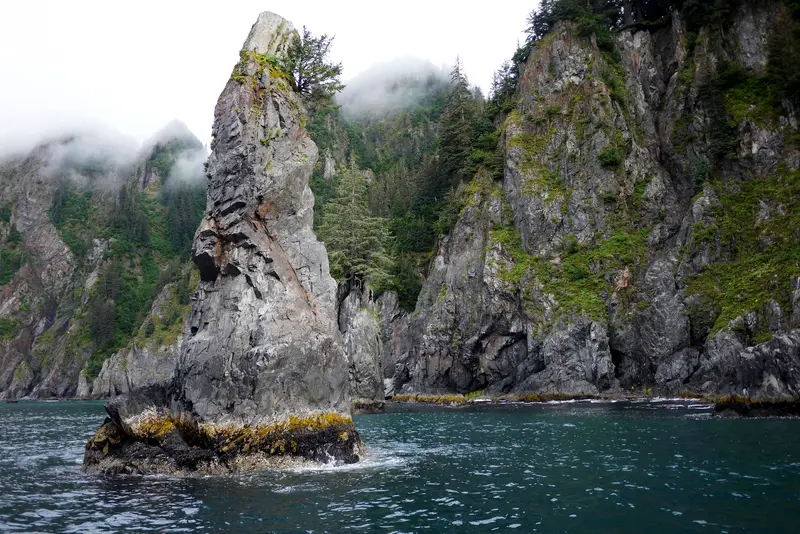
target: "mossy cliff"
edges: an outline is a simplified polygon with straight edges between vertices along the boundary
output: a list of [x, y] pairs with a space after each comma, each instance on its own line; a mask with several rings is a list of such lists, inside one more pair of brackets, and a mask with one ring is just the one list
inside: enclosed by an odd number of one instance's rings
[[[172, 381], [167, 387], [132, 392], [106, 405], [111, 418], [88, 445], [83, 468], [92, 471], [168, 472], [197, 470], [201, 472], [256, 469], [282, 457], [357, 462], [360, 439], [351, 422], [347, 364], [336, 314], [336, 283], [330, 276], [326, 250], [312, 232], [314, 198], [307, 184], [319, 153], [305, 130], [305, 108], [278, 66], [296, 33], [289, 22], [271, 13], [262, 13], [245, 43], [240, 60], [216, 104], [212, 151], [207, 164], [208, 183], [206, 213], [195, 236], [192, 255], [201, 276]], [[115, 444], [103, 436], [124, 436]]]
[[689, 27], [677, 8], [658, 25], [622, 29], [603, 42], [565, 20], [535, 44], [522, 67], [513, 108], [500, 129], [505, 166], [499, 181], [481, 172], [462, 192], [462, 210], [451, 232], [441, 241], [413, 314], [403, 314], [390, 294], [383, 298], [381, 312], [387, 377], [396, 393], [464, 393], [486, 389], [490, 393], [594, 394], [619, 391], [687, 392], [777, 398], [800, 396], [800, 184], [797, 110], [793, 97], [782, 97], [776, 77], [782, 65], [777, 39], [788, 52], [797, 49], [800, 32], [780, 31], [800, 25], [783, 2], [739, 2], [726, 20]]

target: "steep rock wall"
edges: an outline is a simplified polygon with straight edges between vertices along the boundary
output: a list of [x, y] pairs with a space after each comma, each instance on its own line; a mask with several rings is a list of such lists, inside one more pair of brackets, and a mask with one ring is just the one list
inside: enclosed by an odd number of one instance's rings
[[[769, 33], [787, 14], [779, 1], [741, 7], [724, 33], [705, 28], [690, 37], [677, 11], [666, 28], [620, 32], [613, 50], [605, 50], [564, 22], [536, 45], [525, 66], [518, 89], [518, 105], [504, 125], [506, 165], [501, 184], [478, 177], [468, 189], [466, 205], [451, 233], [442, 242], [413, 314], [396, 313], [388, 296], [382, 306], [386, 373], [392, 376], [391, 388], [403, 392], [460, 391], [591, 393], [652, 387], [665, 391], [780, 397], [800, 394], [798, 324], [792, 313], [800, 269], [786, 250], [795, 250], [800, 239], [796, 229], [798, 151], [790, 140], [798, 134], [796, 116], [788, 103], [779, 111], [747, 91], [767, 69]], [[726, 86], [719, 80], [735, 71], [738, 85]]]
[[383, 348], [377, 314], [370, 287], [366, 284], [348, 288], [346, 284], [338, 290], [345, 295], [338, 307], [338, 324], [343, 336], [345, 354], [347, 359], [350, 390], [355, 403], [363, 410], [374, 410], [382, 407], [384, 399], [383, 368]]
[[[154, 378], [148, 362], [135, 372], [136, 351], [129, 341], [132, 332], [142, 349], [148, 309], [164, 282], [180, 270], [178, 255], [164, 239], [168, 192], [186, 185], [166, 183], [167, 175], [160, 176], [152, 164], [158, 150], [170, 161], [196, 159], [203, 146], [183, 125], [175, 123], [158, 133], [142, 151], [109, 133], [107, 138], [91, 130], [41, 143], [27, 155], [17, 155], [0, 162], [0, 272], [0, 327], [0, 398], [96, 397], [112, 394], [119, 389], [106, 387], [109, 383], [134, 388], [150, 384]], [[122, 190], [128, 190], [147, 206], [148, 224], [158, 225], [150, 243], [120, 240], [126, 229], [112, 228]], [[109, 281], [111, 269], [115, 279], [111, 299], [143, 300], [142, 310], [127, 311], [128, 326], [116, 321], [113, 301], [109, 313], [98, 313], [97, 289]], [[170, 361], [159, 358], [157, 376], [167, 379], [179, 352], [154, 347], [163, 329], [159, 328], [143, 355], [158, 352]], [[92, 330], [97, 317], [104, 315], [110, 331], [106, 341], [98, 341]], [[108, 366], [95, 393], [91, 386], [105, 360], [119, 348], [115, 365]], [[144, 258], [151, 260], [150, 280], [144, 281]], [[185, 319], [170, 313], [173, 324]], [[122, 362], [133, 364], [130, 374]], [[125, 278], [127, 287], [119, 294]], [[185, 305], [180, 312], [189, 316]], [[193, 180], [189, 175], [177, 179]]]

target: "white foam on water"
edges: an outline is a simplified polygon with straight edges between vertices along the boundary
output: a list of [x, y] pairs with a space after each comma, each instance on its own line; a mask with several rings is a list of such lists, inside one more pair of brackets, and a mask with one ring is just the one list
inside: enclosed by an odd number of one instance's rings
[[363, 454], [359, 462], [351, 464], [345, 464], [338, 462], [332, 458], [328, 461], [324, 463], [309, 463], [289, 468], [288, 471], [295, 473], [347, 472], [376, 470], [390, 468], [397, 468], [402, 467], [408, 464], [410, 459], [398, 454], [406, 451], [405, 447], [401, 446], [397, 448], [381, 449], [366, 448], [366, 454]]
[[709, 412], [704, 412], [706, 413], [693, 413], [685, 414], [684, 417], [686, 418], [699, 420], [700, 419], [706, 419], [710, 418], [714, 415], [713, 414]]
[[482, 520], [472, 521], [469, 522], [470, 525], [478, 526], [492, 524], [500, 520], [507, 519], [503, 516], [495, 516], [490, 518]]

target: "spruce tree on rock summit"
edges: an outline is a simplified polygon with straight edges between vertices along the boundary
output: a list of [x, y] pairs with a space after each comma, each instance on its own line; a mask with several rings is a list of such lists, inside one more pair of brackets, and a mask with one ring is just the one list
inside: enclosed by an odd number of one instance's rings
[[333, 105], [333, 96], [345, 87], [340, 80], [342, 72], [342, 64], [331, 62], [329, 56], [334, 37], [323, 34], [316, 37], [304, 26], [302, 34], [293, 43], [284, 62], [283, 67], [286, 73], [290, 75], [293, 89], [302, 95], [310, 110], [313, 111]]

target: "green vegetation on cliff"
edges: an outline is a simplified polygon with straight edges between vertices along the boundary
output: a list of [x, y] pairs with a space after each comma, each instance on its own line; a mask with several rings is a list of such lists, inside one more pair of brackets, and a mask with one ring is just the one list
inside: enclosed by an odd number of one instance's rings
[[81, 174], [81, 168], [64, 168], [55, 189], [49, 215], [64, 241], [71, 249], [82, 273], [86, 274], [96, 266], [86, 264], [93, 250], [102, 243], [103, 256], [94, 260], [99, 268], [97, 282], [91, 287], [84, 316], [75, 317], [80, 323], [72, 331], [70, 345], [76, 351], [88, 352], [87, 374], [90, 379], [96, 376], [106, 358], [129, 343], [137, 334], [157, 294], [166, 283], [184, 280], [179, 276], [182, 263], [187, 262], [193, 237], [205, 207], [205, 183], [197, 176], [185, 176], [186, 171], [187, 160], [196, 159], [201, 146], [197, 140], [176, 138], [156, 143], [145, 160], [133, 170], [133, 176], [115, 188], [105, 183], [110, 169], [100, 168], [90, 175]]
[[22, 242], [22, 237], [19, 231], [14, 227], [10, 227], [8, 234], [4, 241], [0, 245], [0, 286], [6, 284], [11, 281], [15, 274], [22, 266], [24, 262], [23, 259], [24, 253], [21, 246]]
[[18, 324], [16, 320], [5, 317], [0, 317], [0, 340], [7, 340], [12, 339], [17, 335], [18, 329]]
[[784, 309], [790, 309], [791, 279], [800, 275], [800, 171], [778, 173], [775, 177], [749, 180], [739, 184], [716, 182], [710, 185], [718, 192], [720, 206], [713, 212], [713, 225], [694, 228], [695, 247], [705, 244], [721, 248], [726, 260], [713, 263], [708, 268], [691, 279], [689, 286], [690, 291], [703, 297], [713, 307], [716, 318], [711, 334], [728, 325], [729, 321], [752, 312], [760, 312], [763, 316], [770, 301], [774, 300]]

